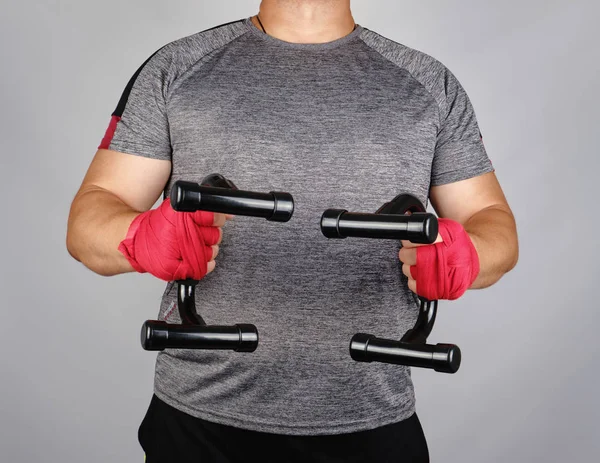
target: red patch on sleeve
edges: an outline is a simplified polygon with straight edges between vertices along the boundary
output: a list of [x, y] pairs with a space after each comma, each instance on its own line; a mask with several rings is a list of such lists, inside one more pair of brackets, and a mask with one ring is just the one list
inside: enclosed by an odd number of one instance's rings
[[117, 116], [112, 116], [104, 137], [101, 143], [97, 149], [108, 149], [111, 143], [115, 133], [117, 125], [121, 118]]

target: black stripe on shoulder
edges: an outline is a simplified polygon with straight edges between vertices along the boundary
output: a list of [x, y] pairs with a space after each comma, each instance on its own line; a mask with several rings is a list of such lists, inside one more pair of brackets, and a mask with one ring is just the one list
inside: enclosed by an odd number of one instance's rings
[[143, 69], [147, 64], [158, 52], [164, 48], [163, 46], [162, 48], [158, 50], [147, 59], [134, 74], [128, 83], [123, 93], [115, 110], [112, 115], [118, 117], [122, 117], [130, 94], [135, 83], [140, 74]]
[[[140, 74], [143, 69], [152, 58], [165, 47], [158, 50], [144, 62], [132, 77], [128, 83], [123, 93], [115, 110], [112, 115], [118, 117], [122, 117], [130, 94], [135, 83]], [[226, 23], [212, 27], [201, 32], [205, 32], [209, 31], [233, 24], [239, 23], [244, 21], [244, 19], [237, 20]]]

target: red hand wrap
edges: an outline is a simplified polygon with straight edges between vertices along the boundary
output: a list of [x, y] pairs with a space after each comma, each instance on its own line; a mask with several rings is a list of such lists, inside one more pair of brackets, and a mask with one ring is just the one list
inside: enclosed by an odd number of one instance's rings
[[461, 224], [453, 220], [438, 218], [439, 230], [443, 242], [417, 248], [417, 261], [415, 266], [410, 266], [411, 274], [417, 283], [417, 293], [424, 298], [431, 300], [445, 299], [450, 300], [459, 299], [473, 283], [479, 274], [480, 266], [478, 254], [469, 236]]
[[130, 226], [126, 237], [120, 244], [118, 249], [127, 259], [135, 270], [141, 273], [149, 273], [163, 280], [168, 281], [180, 280], [189, 278], [199, 280], [207, 274], [207, 263], [212, 259], [213, 251], [211, 246], [217, 244], [220, 234], [218, 227], [213, 226], [214, 212], [199, 211], [195, 212], [176, 212], [172, 208], [168, 197], [158, 208], [142, 213], [134, 219]]

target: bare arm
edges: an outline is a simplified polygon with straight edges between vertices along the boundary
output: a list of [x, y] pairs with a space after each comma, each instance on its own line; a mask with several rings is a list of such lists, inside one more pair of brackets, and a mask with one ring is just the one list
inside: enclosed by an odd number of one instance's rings
[[516, 265], [518, 258], [518, 241], [515, 219], [494, 173], [489, 173], [471, 179], [431, 188], [430, 196], [431, 204], [439, 216], [454, 220], [462, 224], [469, 235], [478, 253], [480, 261], [480, 273], [470, 289], [479, 289], [491, 286]]
[[72, 203], [68, 221], [66, 242], [69, 253], [88, 268], [101, 275], [108, 276], [135, 271], [118, 249], [118, 245], [125, 237], [131, 222], [139, 213], [149, 210], [159, 197], [168, 181], [171, 169], [170, 161], [158, 160], [106, 150], [98, 150]]

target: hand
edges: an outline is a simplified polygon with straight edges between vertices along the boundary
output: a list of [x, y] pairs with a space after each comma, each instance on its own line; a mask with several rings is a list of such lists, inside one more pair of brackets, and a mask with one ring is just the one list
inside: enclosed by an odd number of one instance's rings
[[450, 219], [438, 218], [439, 233], [435, 243], [428, 245], [415, 244], [402, 240], [403, 247], [399, 253], [399, 259], [403, 263], [402, 272], [409, 278], [408, 285], [411, 290], [420, 296], [429, 300], [445, 299], [450, 300], [459, 299], [473, 283], [477, 277], [480, 270], [479, 256], [470, 236], [461, 224]]
[[204, 211], [188, 212], [177, 212], [172, 209], [169, 197], [157, 208], [140, 214], [131, 223], [126, 238], [120, 243], [119, 248], [135, 270], [141, 273], [150, 273], [159, 278], [166, 281], [189, 279], [199, 280], [215, 269], [215, 259], [219, 250], [219, 244], [222, 239], [222, 226], [234, 216]]
[[[402, 268], [403, 274], [408, 277], [408, 286], [410, 290], [417, 294], [418, 294], [416, 276], [417, 252], [417, 247], [432, 246], [435, 244], [444, 242], [439, 232], [436, 241], [431, 244], [418, 244], [403, 240], [401, 241], [402, 247], [399, 252], [399, 260], [403, 263]], [[411, 267], [415, 272], [414, 276], [411, 271]]]
[[214, 213], [214, 217], [212, 226], [218, 228], [219, 232], [219, 237], [216, 244], [211, 246], [213, 254], [212, 253], [212, 258], [207, 264], [207, 274], [211, 273], [215, 269], [216, 263], [215, 259], [219, 252], [219, 245], [222, 241], [223, 232], [222, 228], [227, 221], [232, 220], [234, 216], [230, 214]]

